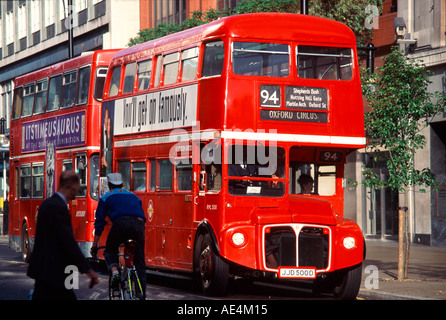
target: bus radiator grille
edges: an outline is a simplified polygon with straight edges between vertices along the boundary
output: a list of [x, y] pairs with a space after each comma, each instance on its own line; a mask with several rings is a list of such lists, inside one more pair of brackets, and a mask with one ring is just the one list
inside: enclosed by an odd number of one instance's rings
[[328, 235], [324, 233], [322, 228], [306, 227], [301, 230], [298, 240], [299, 242], [298, 246], [299, 250], [298, 254], [300, 267], [316, 267], [316, 269], [323, 269], [327, 268], [328, 264]]
[[[316, 267], [316, 269], [325, 269], [328, 265], [328, 235], [323, 233], [323, 228], [307, 227], [302, 228], [297, 238], [295, 232], [292, 227], [282, 226], [280, 227], [271, 227], [265, 234], [265, 247], [266, 267], [275, 269], [282, 266]], [[298, 249], [296, 259], [296, 245]]]

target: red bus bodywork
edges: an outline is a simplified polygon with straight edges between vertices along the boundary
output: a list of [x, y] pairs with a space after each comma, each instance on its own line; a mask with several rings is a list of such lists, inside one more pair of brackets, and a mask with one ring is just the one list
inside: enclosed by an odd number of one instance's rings
[[94, 218], [98, 197], [100, 133], [100, 109], [104, 82], [110, 60], [118, 50], [100, 50], [86, 53], [81, 56], [16, 78], [10, 130], [10, 188], [9, 199], [10, 205], [9, 224], [10, 246], [18, 251], [22, 251], [26, 260], [32, 249], [38, 210], [42, 201], [56, 191], [58, 186], [58, 177], [63, 170], [72, 169], [81, 175], [81, 193], [69, 205], [75, 237], [86, 256], [90, 256], [89, 251], [93, 240]]
[[[352, 290], [341, 297], [356, 297], [361, 275], [360, 268], [364, 255], [364, 244], [361, 230], [354, 222], [343, 218], [343, 177], [347, 153], [365, 146], [362, 99], [355, 37], [349, 28], [334, 21], [295, 14], [264, 13], [232, 16], [118, 52], [111, 62], [104, 93], [103, 118], [111, 117], [112, 145], [106, 151], [114, 163], [108, 169], [122, 173], [127, 187], [141, 197], [148, 220], [146, 227], [146, 262], [149, 269], [194, 273], [207, 294], [222, 294], [226, 288], [228, 275], [270, 275], [280, 278], [311, 278], [338, 290], [343, 278], [355, 278]], [[312, 177], [314, 186], [310, 194], [304, 194], [296, 179], [304, 173]], [[249, 168], [242, 163], [248, 157], [257, 168], [255, 174], [236, 174], [233, 165]], [[270, 162], [261, 161], [261, 152]]]

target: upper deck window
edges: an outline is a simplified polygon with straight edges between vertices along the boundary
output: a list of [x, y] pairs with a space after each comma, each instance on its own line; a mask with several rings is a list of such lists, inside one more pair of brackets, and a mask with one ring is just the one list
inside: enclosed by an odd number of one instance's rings
[[21, 110], [23, 101], [23, 87], [18, 87], [14, 89], [14, 101], [12, 113], [12, 119], [15, 119], [20, 118], [21, 114]]
[[138, 75], [138, 89], [139, 91], [144, 90], [149, 88], [150, 84], [151, 73], [152, 67], [152, 59], [148, 60], [142, 61], [138, 63], [137, 71]]
[[154, 86], [157, 87], [160, 85], [161, 73], [161, 69], [163, 58], [164, 57], [160, 55], [156, 57], [156, 68], [155, 73]]
[[127, 65], [126, 65], [125, 69], [124, 80], [123, 89], [123, 93], [130, 93], [133, 91], [135, 79], [136, 66], [136, 62], [134, 62]]
[[91, 68], [88, 66], [79, 70], [79, 80], [77, 98], [76, 104], [79, 105], [86, 104], [88, 101], [88, 96], [90, 84], [90, 80]]
[[176, 52], [174, 53], [165, 55], [163, 60], [164, 72], [164, 85], [176, 83], [177, 81], [178, 72], [179, 58], [179, 54], [180, 53]]
[[121, 66], [119, 65], [113, 69], [109, 89], [109, 96], [115, 96], [117, 95], [119, 91], [119, 87], [121, 71]]
[[23, 106], [22, 111], [22, 116], [29, 116], [32, 114], [34, 101], [35, 85], [36, 84], [33, 83], [25, 85], [24, 90]]
[[61, 74], [51, 78], [49, 83], [48, 102], [47, 111], [51, 111], [58, 110], [60, 105], [60, 101], [62, 82], [62, 78]]
[[203, 61], [202, 73], [202, 77], [208, 77], [212, 76], [221, 75], [223, 70], [224, 60], [224, 46], [223, 41], [220, 40], [209, 43], [206, 43]]
[[297, 57], [298, 75], [300, 78], [311, 79], [338, 80], [351, 80], [352, 76], [352, 50], [348, 48], [328, 47], [310, 46], [301, 45], [296, 47]]
[[64, 73], [63, 80], [62, 101], [62, 108], [66, 108], [73, 107], [75, 102], [76, 85], [77, 77], [77, 70], [73, 70], [68, 72]]
[[240, 75], [261, 76], [268, 77], [287, 77], [289, 74], [289, 46], [285, 44], [248, 42], [233, 42], [233, 73]]
[[108, 68], [104, 67], [103, 67], [96, 69], [96, 75], [94, 91], [94, 98], [99, 101], [102, 101], [104, 86]]
[[36, 93], [34, 110], [34, 114], [40, 114], [45, 112], [47, 97], [48, 81], [49, 80], [45, 79], [37, 82], [36, 87]]
[[194, 48], [187, 49], [182, 51], [181, 59], [182, 61], [182, 81], [192, 80], [196, 78], [197, 69], [198, 65], [198, 47], [194, 47]]

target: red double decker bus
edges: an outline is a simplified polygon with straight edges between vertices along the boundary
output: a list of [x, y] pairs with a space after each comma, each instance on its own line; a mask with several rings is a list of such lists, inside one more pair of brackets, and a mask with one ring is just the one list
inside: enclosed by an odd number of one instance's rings
[[81, 176], [81, 186], [78, 197], [69, 204], [75, 236], [84, 254], [88, 257], [93, 238], [94, 211], [98, 200], [100, 132], [100, 110], [104, 84], [110, 60], [118, 50], [101, 50], [84, 54], [81, 56], [16, 78], [10, 129], [10, 190], [9, 199], [10, 205], [9, 224], [10, 246], [18, 251], [22, 251], [26, 260], [32, 250], [38, 209], [44, 198], [51, 196], [57, 189], [58, 177], [63, 170], [75, 170]]
[[230, 276], [262, 276], [283, 279], [313, 279], [316, 290], [329, 289], [342, 298], [354, 298], [359, 290], [364, 249], [363, 235], [357, 223], [343, 218], [343, 177], [347, 154], [364, 146], [363, 108], [355, 38], [351, 30], [342, 24], [321, 18], [292, 14], [265, 13], [232, 16], [120, 51], [112, 59], [106, 81], [102, 109], [103, 133], [101, 182], [110, 171], [120, 172], [124, 179], [124, 187], [136, 193], [142, 200], [147, 217], [146, 234], [146, 265], [152, 270], [194, 274], [205, 294], [225, 294]]

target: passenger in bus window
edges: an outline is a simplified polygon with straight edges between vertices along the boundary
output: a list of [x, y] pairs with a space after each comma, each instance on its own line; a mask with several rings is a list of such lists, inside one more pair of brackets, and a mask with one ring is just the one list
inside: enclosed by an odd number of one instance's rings
[[302, 175], [298, 178], [298, 182], [300, 186], [301, 190], [301, 192], [299, 193], [303, 194], [308, 195], [306, 194], [311, 194], [313, 187], [314, 180], [313, 179], [310, 175], [306, 174], [300, 174]]
[[133, 166], [133, 190], [136, 191], [146, 191], [146, 176], [145, 163], [137, 163], [139, 167], [139, 165], [143, 165], [144, 166], [140, 168], [136, 168], [140, 170], [141, 171], [136, 171], [135, 168], [135, 164]]
[[257, 176], [257, 170], [256, 165], [252, 164], [240, 163], [242, 164], [230, 164], [229, 169], [229, 175], [232, 176], [248, 177]]

